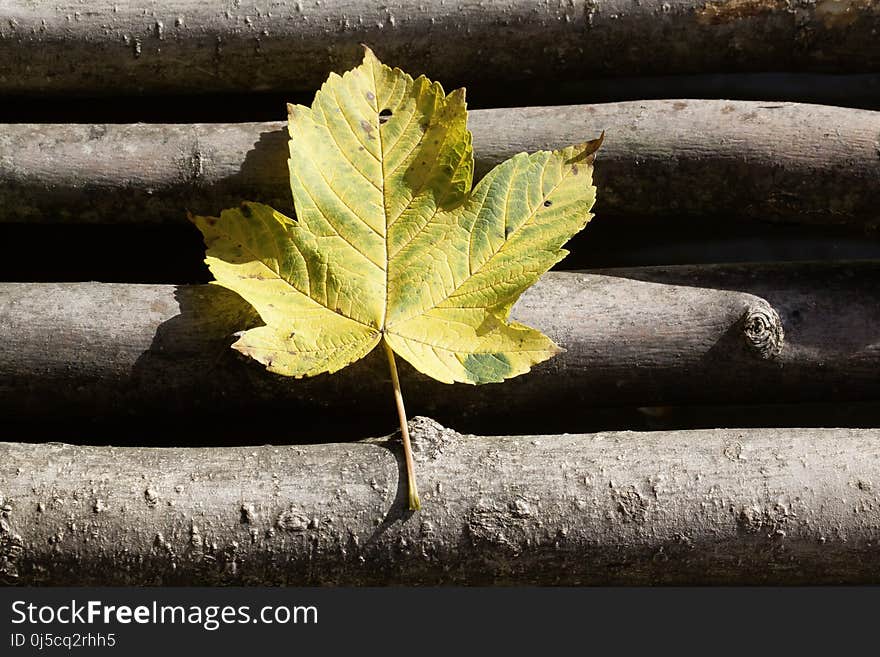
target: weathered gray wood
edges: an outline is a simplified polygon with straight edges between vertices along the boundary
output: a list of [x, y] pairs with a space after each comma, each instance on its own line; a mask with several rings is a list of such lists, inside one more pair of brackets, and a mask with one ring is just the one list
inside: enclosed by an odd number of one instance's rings
[[[880, 262], [647, 268], [593, 273], [550, 273], [525, 294], [512, 313], [519, 320], [541, 329], [567, 350], [523, 376], [501, 384], [478, 386], [441, 384], [420, 375], [403, 363], [401, 373], [408, 408], [412, 414], [430, 414], [452, 427], [471, 426], [474, 420], [517, 431], [559, 425], [573, 431], [595, 406], [643, 406], [706, 403], [771, 403], [793, 401], [880, 400]], [[192, 417], [246, 409], [252, 418], [297, 417], [297, 423], [282, 423], [291, 438], [309, 417], [330, 423], [357, 416], [363, 430], [387, 430], [391, 405], [389, 376], [384, 358], [377, 352], [335, 374], [295, 380], [273, 375], [228, 347], [232, 333], [249, 326], [250, 310], [237, 296], [216, 286], [133, 285], [84, 283], [80, 284], [0, 284], [0, 415], [44, 417], [51, 413], [134, 414], [182, 412]]]
[[87, 585], [138, 584], [376, 585], [395, 584], [707, 584], [879, 583], [880, 572], [880, 431], [873, 429], [723, 429], [706, 431], [486, 437], [460, 435], [419, 417], [412, 424], [424, 509], [413, 515], [406, 511], [395, 444], [386, 442], [203, 449], [94, 447], [0, 443], [0, 572], [7, 583]]
[[312, 90], [332, 71], [351, 67], [360, 58], [360, 43], [371, 44], [388, 62], [414, 73], [426, 72], [445, 83], [501, 84], [594, 75], [654, 74], [762, 70], [873, 72], [880, 63], [876, 11], [871, 1], [855, 0], [786, 3], [769, 0], [556, 0], [536, 4], [530, 0], [422, 1], [391, 0], [379, 4], [358, 0], [274, 0], [270, 3], [244, 3], [215, 0], [124, 0], [95, 6], [75, 0], [54, 1], [6, 0], [0, 8], [0, 93], [109, 93]]
[[[597, 212], [601, 216], [630, 217], [688, 215], [705, 222], [706, 215], [821, 223], [876, 224], [880, 219], [880, 144], [880, 112], [803, 104], [681, 100], [632, 102], [585, 106], [483, 110], [470, 113], [478, 176], [517, 152], [556, 148], [595, 137], [604, 130], [607, 136], [594, 174], [599, 188]], [[58, 222], [185, 222], [185, 210], [214, 214], [245, 199], [264, 201], [292, 213], [287, 170], [287, 131], [282, 123], [179, 125], [7, 125], [0, 127], [0, 221]]]

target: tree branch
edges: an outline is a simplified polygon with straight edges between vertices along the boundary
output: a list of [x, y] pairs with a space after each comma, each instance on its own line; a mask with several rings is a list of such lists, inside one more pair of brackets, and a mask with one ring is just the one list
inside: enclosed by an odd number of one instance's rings
[[[604, 129], [608, 135], [597, 161], [595, 176], [599, 191], [596, 214], [600, 217], [690, 216], [701, 222], [723, 218], [753, 218], [794, 222], [875, 225], [880, 204], [880, 160], [877, 155], [880, 112], [800, 104], [689, 100], [685, 101], [648, 101], [562, 107], [479, 110], [470, 113], [479, 176], [517, 152], [557, 148], [596, 137]], [[0, 221], [133, 223], [148, 222], [185, 222], [186, 211], [212, 215], [243, 200], [263, 201], [292, 214], [287, 167], [287, 127], [279, 123], [177, 125], [86, 125], [14, 124], [2, 126], [4, 159], [0, 160]]]
[[558, 82], [590, 76], [745, 71], [815, 71], [874, 72], [880, 64], [880, 49], [874, 34], [876, 16], [871, 2], [851, 2], [841, 9], [820, 3], [792, 5], [771, 0], [723, 1], [683, 0], [676, 2], [613, 0], [536, 4], [528, 0], [449, 4], [438, 0], [426, 0], [417, 6], [404, 0], [390, 0], [380, 6], [361, 0], [317, 4], [278, 0], [265, 9], [191, 0], [168, 0], [144, 9], [143, 4], [126, 1], [86, 11], [76, 0], [35, 3], [12, 0], [0, 12], [0, 94], [67, 94], [232, 92], [313, 90], [319, 86], [329, 71], [350, 69], [362, 56], [361, 42], [372, 45], [383, 59], [416, 75], [425, 72], [449, 85], [509, 84], [548, 80]]
[[[459, 428], [481, 422], [494, 430], [532, 431], [575, 430], [593, 407], [877, 400], [880, 396], [880, 285], [880, 262], [661, 267], [582, 273], [550, 273], [524, 294], [512, 313], [517, 320], [542, 330], [567, 351], [502, 385], [469, 386], [447, 385], [426, 378], [401, 361], [400, 374], [411, 414], [427, 414]], [[276, 376], [229, 348], [234, 333], [256, 323], [255, 315], [237, 295], [216, 286], [0, 283], [0, 329], [5, 339], [0, 354], [0, 412], [7, 418], [20, 416], [42, 421], [57, 414], [161, 418], [174, 413], [207, 417], [226, 412], [261, 417], [296, 414], [292, 432], [309, 418], [330, 422], [359, 417], [359, 431], [386, 431], [392, 416], [387, 365], [379, 351], [337, 373], [299, 380]]]
[[411, 423], [425, 508], [414, 515], [408, 511], [397, 442], [200, 449], [93, 447], [0, 443], [0, 570], [7, 583], [69, 585], [181, 585], [204, 584], [308, 585], [457, 584], [768, 584], [877, 583], [880, 579], [880, 492], [880, 432], [876, 430], [731, 429], [682, 432], [487, 437], [459, 435], [422, 417]]

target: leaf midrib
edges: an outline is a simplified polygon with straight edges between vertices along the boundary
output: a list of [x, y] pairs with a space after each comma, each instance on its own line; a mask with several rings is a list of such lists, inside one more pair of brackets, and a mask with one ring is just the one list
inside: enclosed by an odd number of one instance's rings
[[371, 60], [370, 73], [372, 81], [374, 109], [376, 113], [376, 131], [379, 144], [379, 161], [381, 176], [382, 205], [384, 217], [385, 233], [383, 241], [385, 283], [384, 287], [382, 316], [379, 322], [379, 330], [381, 334], [385, 334], [385, 325], [388, 313], [389, 263], [388, 230], [389, 230], [387, 198], [384, 143], [380, 124], [378, 120], [379, 111], [379, 90], [376, 82], [375, 67], [375, 62]]

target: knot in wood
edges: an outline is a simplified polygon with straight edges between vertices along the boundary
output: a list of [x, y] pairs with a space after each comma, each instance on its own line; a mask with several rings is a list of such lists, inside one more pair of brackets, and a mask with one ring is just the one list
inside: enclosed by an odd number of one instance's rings
[[290, 506], [289, 508], [280, 513], [276, 520], [275, 526], [279, 530], [287, 532], [296, 533], [303, 532], [317, 524], [311, 520], [295, 506]]
[[428, 417], [416, 416], [409, 421], [409, 428], [414, 454], [417, 460], [434, 460], [441, 455], [445, 447], [454, 441], [457, 434]]
[[782, 350], [784, 342], [784, 332], [781, 320], [777, 312], [765, 302], [761, 305], [753, 306], [746, 311], [742, 318], [741, 323], [742, 334], [748, 349], [762, 359], [770, 359], [778, 356]]

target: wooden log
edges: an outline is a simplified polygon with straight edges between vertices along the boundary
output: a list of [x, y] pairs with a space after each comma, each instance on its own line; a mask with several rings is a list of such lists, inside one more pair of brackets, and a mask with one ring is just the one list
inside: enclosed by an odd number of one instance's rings
[[[588, 273], [548, 273], [514, 307], [513, 317], [542, 330], [567, 350], [525, 375], [500, 384], [480, 386], [446, 385], [430, 380], [402, 364], [401, 377], [410, 413], [429, 414], [456, 428], [488, 426], [516, 431], [577, 430], [579, 423], [589, 421], [591, 407], [880, 400], [880, 262], [856, 262], [649, 268]], [[80, 284], [0, 284], [0, 415], [30, 417], [33, 421], [66, 413], [144, 417], [174, 413], [208, 419], [239, 413], [250, 422], [276, 422], [289, 438], [310, 436], [318, 429], [356, 417], [359, 431], [385, 431], [390, 421], [390, 386], [385, 359], [377, 352], [335, 374], [295, 380], [273, 375], [228, 347], [233, 333], [254, 323], [254, 317], [239, 297], [216, 286], [133, 285], [84, 283]], [[298, 418], [295, 423], [280, 422], [280, 415]]]
[[319, 445], [216, 448], [134, 448], [0, 443], [0, 575], [11, 585], [252, 585], [525, 584], [548, 585], [635, 584], [875, 584], [880, 582], [880, 432], [876, 429], [727, 429], [673, 432], [495, 436], [460, 435], [425, 418], [411, 422], [424, 507], [414, 515], [406, 510], [396, 442], [383, 441]]
[[0, 9], [0, 94], [94, 94], [232, 91], [291, 91], [316, 89], [330, 71], [350, 68], [361, 58], [361, 43], [371, 44], [385, 60], [414, 74], [425, 72], [447, 84], [513, 84], [601, 75], [637, 75], [760, 70], [874, 72], [880, 62], [880, 47], [874, 33], [877, 23], [874, 4], [864, 0], [833, 0], [795, 4], [766, 0], [676, 0], [672, 2], [619, 0], [555, 0], [537, 5], [529, 0], [464, 2], [390, 0], [379, 5], [361, 0], [326, 2], [278, 0], [260, 5], [197, 0], [123, 1], [92, 8], [74, 0], [47, 3], [7, 0]]
[[[679, 100], [632, 102], [585, 106], [482, 110], [470, 113], [478, 177], [516, 152], [556, 148], [594, 137], [604, 130], [608, 134], [596, 167], [599, 217], [689, 216], [702, 223], [707, 215], [798, 222], [876, 225], [880, 200], [880, 160], [877, 156], [880, 112], [790, 103]], [[283, 123], [176, 125], [81, 125], [11, 124], [0, 129], [0, 221], [57, 222], [185, 222], [185, 210], [214, 214], [245, 199], [264, 201], [292, 213], [287, 168], [287, 132]]]

